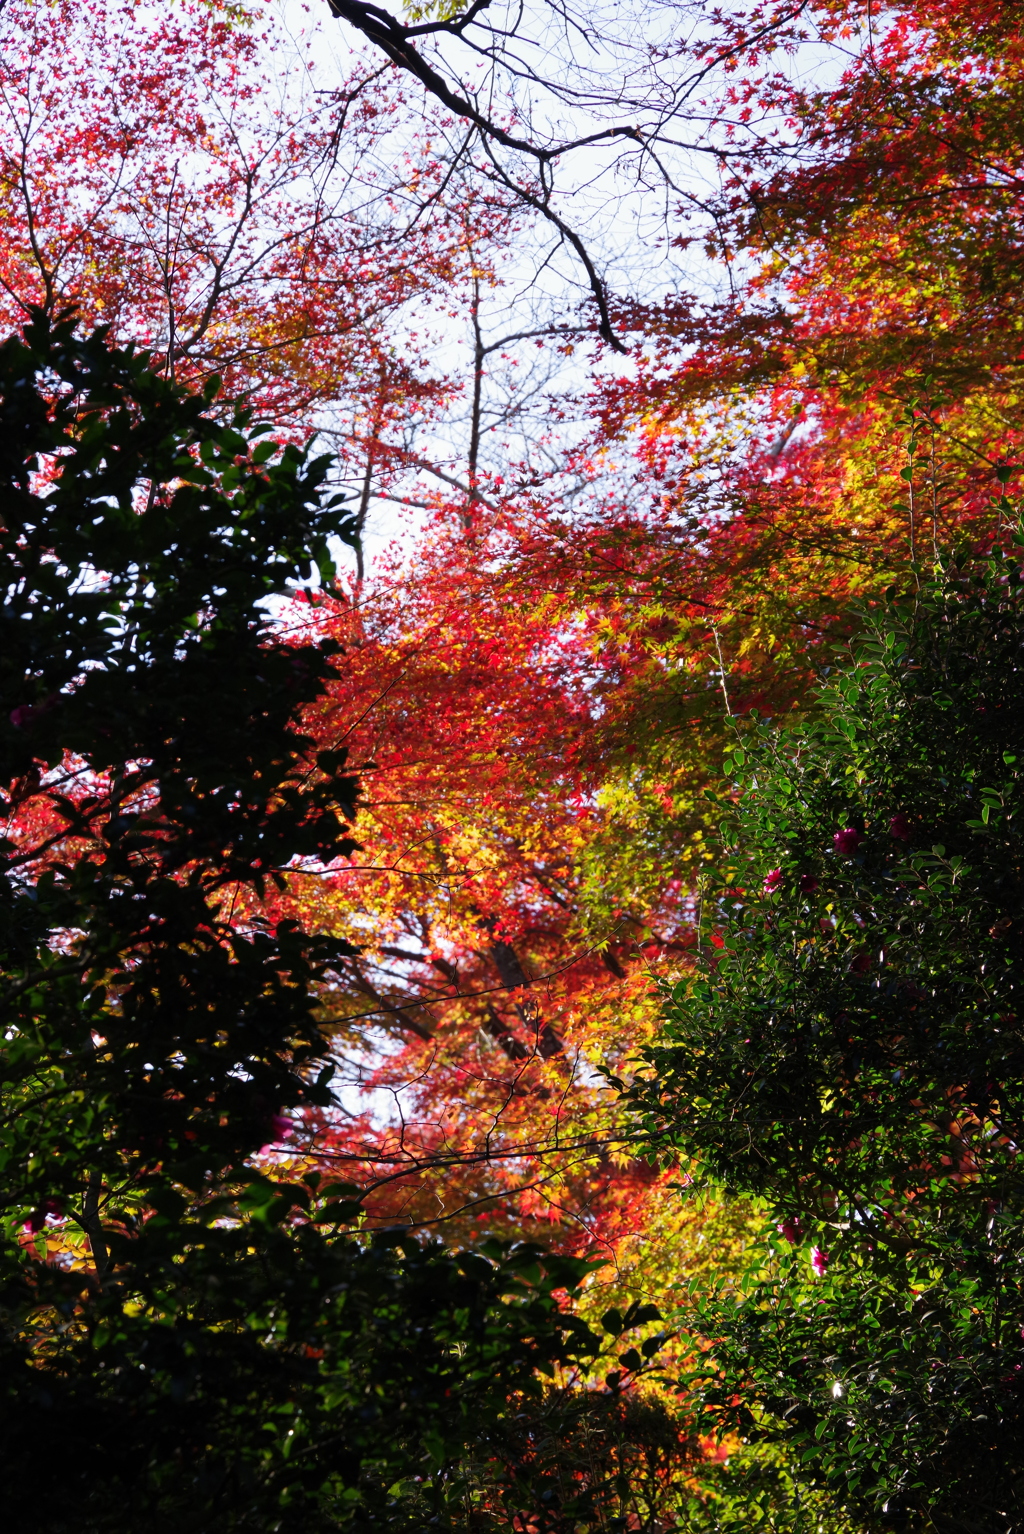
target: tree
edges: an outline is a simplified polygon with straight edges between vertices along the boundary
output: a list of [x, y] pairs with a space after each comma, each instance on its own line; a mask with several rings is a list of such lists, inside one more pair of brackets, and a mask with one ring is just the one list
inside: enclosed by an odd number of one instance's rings
[[[964, 518], [986, 519], [992, 467], [1017, 456], [1021, 429], [1016, 379], [1019, 294], [1012, 280], [1021, 198], [1020, 148], [1013, 125], [1021, 89], [1020, 14], [987, 6], [899, 4], [866, 19], [854, 6], [804, 7], [795, 27], [819, 20], [837, 50], [835, 70], [790, 78], [746, 48], [725, 102], [754, 122], [788, 119], [794, 139], [785, 148], [731, 157], [709, 226], [691, 219], [690, 235], [730, 268], [729, 290], [702, 294], [699, 284], [620, 316], [647, 345], [639, 376], [607, 389], [608, 426], [616, 432], [636, 428], [639, 451], [678, 510], [741, 509], [753, 544], [763, 542], [765, 559], [791, 556], [795, 569], [811, 554], [827, 561], [826, 575], [853, 589], [873, 559], [898, 562], [907, 532], [922, 556], [948, 541]], [[919, 451], [935, 463], [927, 494], [894, 519], [906, 463], [893, 427], [908, 409], [918, 412]]]
[[[225, 401], [245, 397], [281, 436], [302, 442], [314, 425], [330, 433], [338, 477], [354, 493], [364, 477], [367, 416], [383, 437], [394, 419], [418, 437], [443, 409], [451, 389], [443, 367], [430, 358], [422, 308], [461, 280], [467, 260], [461, 214], [472, 218], [482, 270], [499, 238], [505, 215], [494, 203], [446, 192], [444, 125], [430, 121], [410, 131], [394, 83], [364, 70], [321, 91], [313, 65], [282, 19], [235, 9], [230, 14], [182, 0], [156, 14], [101, 0], [84, 8], [9, 5], [4, 12], [5, 46], [0, 72], [0, 205], [7, 236], [0, 258], [0, 321], [5, 329], [18, 327], [33, 305], [55, 314], [72, 303], [119, 342], [145, 345], [173, 379], [200, 391], [217, 375]], [[409, 441], [398, 440], [375, 466], [383, 488], [416, 457]]]
[[[758, 316], [731, 302], [722, 305], [742, 348], [745, 329], [766, 373], [777, 370], [775, 347], [758, 345], [767, 333], [786, 351], [787, 307], [773, 302], [775, 280], [793, 278], [809, 299], [830, 297], [791, 250], [809, 234], [812, 241], [837, 211], [853, 237], [845, 273], [862, 294], [848, 313], [855, 327], [870, 314], [889, 361], [901, 348], [915, 349], [916, 316], [898, 340], [899, 318], [913, 317], [921, 292], [915, 280], [931, 269], [933, 303], [946, 307], [957, 289], [981, 298], [960, 311], [973, 340], [988, 325], [987, 296], [1006, 287], [1013, 221], [997, 222], [1019, 194], [1018, 153], [1012, 129], [1020, 60], [1018, 14], [1004, 6], [900, 2], [868, 13], [845, 0], [707, 8], [683, 1], [585, 10], [545, 3], [513, 9], [482, 3], [387, 8], [357, 0], [329, 0], [332, 15], [467, 126], [463, 156], [545, 218], [582, 267], [604, 341], [622, 350], [625, 325], [601, 275], [611, 255], [608, 224], [595, 236], [593, 211], [575, 201], [597, 174], [619, 216], [625, 199], [647, 251], [656, 241], [666, 254], [706, 237], [714, 256], [729, 265], [731, 298], [760, 293], [768, 302]], [[904, 240], [906, 221], [937, 234], [952, 204], [968, 212], [953, 242]], [[880, 275], [909, 277], [908, 302], [875, 304], [868, 285]], [[745, 282], [748, 251], [766, 256], [773, 286]], [[882, 271], [857, 260], [865, 237], [878, 243]], [[691, 261], [683, 284], [668, 280], [669, 291], [707, 281]], [[832, 358], [845, 373], [849, 354], [835, 331]], [[699, 337], [716, 328], [714, 313], [692, 318]], [[981, 251], [980, 265], [965, 280], [963, 259]]]
[[[350, 853], [355, 784], [339, 751], [314, 752], [296, 717], [336, 673], [337, 645], [288, 638], [267, 603], [288, 584], [331, 572], [329, 539], [353, 537], [350, 513], [322, 492], [326, 463], [293, 446], [278, 448], [240, 412], [226, 420], [137, 354], [37, 312], [25, 334], [0, 347], [5, 515], [0, 544], [5, 570], [0, 720], [4, 809], [0, 975], [4, 1006], [0, 1268], [3, 1432], [9, 1516], [59, 1529], [175, 1528], [308, 1529], [461, 1521], [468, 1505], [501, 1503], [511, 1419], [535, 1402], [552, 1411], [536, 1370], [587, 1370], [601, 1352], [601, 1339], [557, 1303], [586, 1277], [587, 1264], [524, 1249], [455, 1254], [390, 1233], [374, 1241], [351, 1234], [360, 1209], [349, 1185], [286, 1178], [258, 1151], [289, 1131], [288, 1111], [330, 1100], [326, 1042], [315, 1021], [316, 989], [354, 949], [348, 941], [262, 914], [258, 901], [296, 867], [326, 865]], [[511, 1491], [528, 1505], [540, 1491], [524, 1473]]]
[[818, 695], [810, 721], [783, 729], [753, 716], [739, 723], [719, 804], [724, 834], [714, 878], [703, 889], [699, 964], [669, 995], [664, 1036], [645, 1053], [646, 1070], [629, 1094], [651, 1137], [717, 1182], [762, 1200], [772, 1224], [739, 1297], [720, 1295], [693, 1316], [711, 1345], [702, 1388], [709, 1419], [794, 1446], [817, 1479], [854, 1513], [899, 1525], [1002, 1532], [1020, 1518], [1022, 1189], [1018, 1161], [1023, 1080], [1019, 1008], [1022, 914], [1020, 807], [1022, 533], [1002, 501], [1008, 548], [981, 562], [965, 551], [917, 589], [869, 617], [865, 634]]

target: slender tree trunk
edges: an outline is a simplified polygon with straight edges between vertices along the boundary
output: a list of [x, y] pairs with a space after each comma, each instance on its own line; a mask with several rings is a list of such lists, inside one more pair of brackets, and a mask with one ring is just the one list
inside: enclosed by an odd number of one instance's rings
[[365, 565], [363, 545], [363, 536], [369, 509], [373, 474], [386, 401], [386, 363], [382, 360], [380, 364], [378, 384], [366, 442], [366, 459], [357, 517], [356, 534], [356, 584], [361, 586], [365, 575]]
[[[532, 980], [526, 973], [513, 947], [503, 940], [494, 938], [491, 924], [485, 921], [480, 924], [492, 939], [486, 953], [494, 965], [503, 984], [512, 991], [532, 987]], [[541, 1025], [539, 1005], [532, 1001], [525, 1003], [518, 1001], [515, 1005], [517, 1014], [522, 1022], [531, 1032], [535, 1049], [542, 1059], [550, 1059], [563, 1053], [564, 1043], [547, 1022]]]
[[470, 310], [473, 339], [473, 382], [472, 386], [470, 432], [467, 463], [468, 505], [463, 521], [468, 530], [473, 524], [475, 507], [479, 500], [479, 463], [482, 423], [482, 385], [484, 362], [486, 354], [480, 322], [480, 282], [478, 276], [473, 277], [473, 293]]
[[97, 1281], [102, 1284], [107, 1270], [109, 1255], [103, 1236], [99, 1211], [102, 1182], [99, 1172], [93, 1172], [90, 1176], [83, 1202], [81, 1224], [88, 1237], [96, 1274]]

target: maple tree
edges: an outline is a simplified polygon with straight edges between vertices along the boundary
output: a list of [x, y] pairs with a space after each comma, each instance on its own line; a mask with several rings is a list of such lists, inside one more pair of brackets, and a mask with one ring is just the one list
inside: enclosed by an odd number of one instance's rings
[[427, 121], [418, 135], [408, 130], [401, 93], [377, 71], [355, 68], [348, 79], [320, 89], [306, 38], [274, 13], [235, 7], [230, 13], [185, 0], [157, 13], [101, 0], [89, 7], [14, 5], [4, 10], [5, 44], [0, 70], [0, 204], [6, 235], [0, 257], [0, 326], [16, 330], [33, 305], [55, 314], [72, 304], [119, 341], [146, 345], [172, 378], [200, 390], [217, 376], [225, 399], [247, 398], [283, 439], [303, 441], [318, 427], [336, 454], [335, 477], [358, 501], [369, 473], [379, 494], [417, 458], [418, 437], [445, 409], [455, 386], [431, 351], [432, 334], [421, 308], [465, 282], [468, 267], [485, 278], [509, 220], [500, 198], [473, 194], [451, 177], [442, 125]]

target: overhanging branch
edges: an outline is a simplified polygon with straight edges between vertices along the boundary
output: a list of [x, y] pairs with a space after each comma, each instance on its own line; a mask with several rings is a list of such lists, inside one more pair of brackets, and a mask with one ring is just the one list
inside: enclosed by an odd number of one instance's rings
[[643, 144], [644, 137], [635, 125], [618, 126], [544, 147], [510, 133], [492, 118], [480, 112], [467, 95], [451, 86], [414, 46], [412, 38], [444, 32], [459, 36], [467, 25], [488, 6], [490, 0], [478, 0], [461, 16], [450, 21], [404, 26], [385, 10], [364, 0], [327, 0], [333, 16], [348, 23], [383, 53], [393, 64], [411, 74], [446, 109], [477, 127], [499, 179], [513, 194], [556, 227], [562, 239], [571, 246], [586, 272], [588, 283], [599, 312], [598, 330], [603, 339], [621, 354], [627, 350], [613, 332], [604, 285], [580, 236], [550, 207], [549, 202], [514, 180], [496, 163], [491, 147], [494, 143], [531, 158], [542, 169], [570, 150], [626, 137]]

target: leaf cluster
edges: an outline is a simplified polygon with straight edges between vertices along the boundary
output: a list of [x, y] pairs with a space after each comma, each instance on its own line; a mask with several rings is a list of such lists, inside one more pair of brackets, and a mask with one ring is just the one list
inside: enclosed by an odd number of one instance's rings
[[739, 1294], [713, 1296], [695, 1324], [716, 1340], [704, 1399], [710, 1411], [754, 1434], [775, 1430], [798, 1442], [808, 1464], [844, 1501], [895, 1517], [930, 1516], [943, 1528], [1003, 1529], [1017, 1504], [1022, 1423], [1017, 1393], [1022, 1322], [1022, 1185], [1017, 1165], [1024, 1070], [1019, 1012], [1024, 918], [1019, 790], [1024, 689], [1019, 531], [1009, 553], [951, 559], [914, 597], [868, 616], [864, 636], [819, 692], [814, 717], [784, 731], [753, 716], [741, 722], [728, 762], [718, 874], [702, 891], [700, 972], [668, 993], [665, 1028], [630, 1096], [655, 1143], [693, 1158], [714, 1181], [764, 1199], [777, 1225]]

